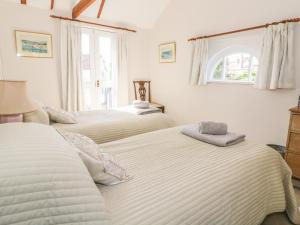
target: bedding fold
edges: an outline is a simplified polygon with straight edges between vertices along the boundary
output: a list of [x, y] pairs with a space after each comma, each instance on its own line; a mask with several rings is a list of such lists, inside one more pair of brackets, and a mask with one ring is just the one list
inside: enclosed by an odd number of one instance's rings
[[199, 129], [200, 133], [204, 134], [217, 135], [226, 135], [228, 131], [228, 127], [227, 124], [223, 123], [214, 122], [210, 121], [204, 121], [199, 124]]
[[56, 128], [61, 129], [65, 131], [81, 134], [90, 138], [98, 144], [109, 142], [121, 139], [140, 134], [150, 132], [161, 129], [169, 128], [174, 126], [174, 122], [166, 115], [162, 113], [153, 113], [145, 115], [138, 115], [131, 113], [126, 112], [119, 110], [104, 110], [100, 111], [80, 112], [76, 118], [79, 122], [76, 124], [64, 124], [56, 123], [51, 125]]
[[295, 194], [291, 180], [292, 173], [287, 164], [277, 152], [263, 144], [259, 144], [247, 141], [226, 148], [226, 150], [199, 141], [195, 141], [187, 136], [181, 134], [182, 127], [177, 127], [140, 135], [118, 141], [99, 145], [105, 152], [112, 152], [134, 177], [131, 181], [113, 187], [99, 186], [106, 202], [107, 207], [112, 214], [112, 225], [119, 225], [234, 225], [260, 225], [268, 214], [286, 211], [291, 221], [295, 224], [300, 224], [300, 219]]
[[106, 225], [110, 224], [110, 216], [106, 208], [103, 197], [95, 185], [87, 170], [77, 154], [75, 149], [71, 146], [57, 133], [55, 129], [49, 126], [30, 123], [16, 123], [14, 124], [0, 124], [0, 225], [48, 225], [52, 224], [93, 225], [97, 224]]
[[199, 125], [197, 124], [192, 124], [194, 125], [189, 125], [183, 128], [181, 132], [183, 134], [200, 141], [206, 142], [206, 143], [214, 145], [221, 147], [225, 147], [237, 144], [244, 141], [245, 139], [245, 135], [227, 132], [227, 134], [223, 135], [214, 135], [204, 134], [200, 132], [199, 131]]

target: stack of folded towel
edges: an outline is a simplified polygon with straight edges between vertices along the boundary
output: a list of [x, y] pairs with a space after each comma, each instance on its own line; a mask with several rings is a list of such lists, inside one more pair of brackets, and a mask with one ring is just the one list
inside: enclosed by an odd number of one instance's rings
[[150, 103], [147, 101], [135, 100], [134, 102], [133, 100], [133, 105], [135, 108], [142, 109], [148, 109], [150, 107]]
[[209, 121], [207, 122], [202, 122], [199, 124], [195, 124], [184, 127], [182, 131], [183, 134], [198, 140], [211, 144], [222, 147], [224, 147], [236, 144], [241, 142], [245, 140], [245, 135], [228, 132], [228, 128], [227, 124], [223, 123], [218, 123]]

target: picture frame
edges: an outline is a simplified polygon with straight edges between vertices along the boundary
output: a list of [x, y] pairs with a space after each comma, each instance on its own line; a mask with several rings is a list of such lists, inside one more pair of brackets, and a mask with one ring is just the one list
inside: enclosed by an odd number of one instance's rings
[[176, 61], [176, 42], [173, 42], [169, 43], [164, 43], [159, 45], [159, 62], [162, 63], [175, 63]]
[[51, 58], [53, 57], [52, 48], [52, 36], [51, 34], [22, 31], [16, 30], [15, 32], [16, 44], [17, 56], [22, 57], [44, 58]]

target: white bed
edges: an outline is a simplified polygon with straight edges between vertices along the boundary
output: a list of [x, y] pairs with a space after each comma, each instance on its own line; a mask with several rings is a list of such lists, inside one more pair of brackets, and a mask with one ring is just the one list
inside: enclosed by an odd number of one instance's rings
[[88, 172], [77, 153], [61, 136], [57, 131], [49, 126], [26, 123], [18, 124], [0, 124], [0, 225], [56, 225], [60, 224], [71, 225], [108, 225], [110, 220], [101, 194], [95, 185]]
[[296, 224], [300, 223], [294, 191], [291, 182], [291, 172], [287, 165], [278, 153], [266, 146], [248, 142], [244, 142], [234, 146], [224, 148], [216, 147], [197, 141], [181, 134], [179, 127], [152, 132], [109, 143], [100, 145], [103, 150], [115, 153], [121, 164], [127, 168], [133, 179], [125, 183], [113, 186], [101, 186], [97, 188], [77, 154], [77, 150], [66, 142], [52, 127], [35, 124], [2, 124], [0, 128], [0, 225], [50, 225], [54, 224], [91, 225], [232, 225], [259, 225], [267, 215], [276, 212], [282, 212], [286, 210], [291, 220]]
[[82, 112], [77, 115], [78, 124], [61, 124], [57, 123], [51, 124], [56, 128], [63, 129], [63, 130], [82, 134], [92, 139], [99, 144], [109, 142], [136, 135], [161, 129], [173, 127], [174, 123], [167, 115], [160, 113], [155, 113], [144, 115], [138, 115], [120, 110], [101, 110], [103, 111], [98, 111]]
[[290, 218], [296, 224], [300, 223], [295, 196], [291, 181], [291, 172], [287, 165], [280, 155], [269, 147], [249, 142], [244, 142], [234, 146], [222, 148], [203, 143], [181, 134], [179, 127], [144, 134], [114, 142], [100, 145], [104, 151], [115, 153], [121, 164], [127, 168], [129, 173], [134, 176], [133, 180], [113, 187], [98, 186], [104, 197], [107, 207], [111, 214], [113, 225], [221, 225], [256, 225], [261, 224], [266, 216], [271, 213], [287, 211]]

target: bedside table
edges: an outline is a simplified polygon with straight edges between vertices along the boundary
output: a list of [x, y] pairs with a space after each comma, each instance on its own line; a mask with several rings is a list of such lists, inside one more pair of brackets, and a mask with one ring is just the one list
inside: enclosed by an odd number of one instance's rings
[[150, 106], [155, 107], [161, 110], [162, 113], [165, 113], [165, 106], [162, 105], [157, 103], [152, 102], [151, 104], [150, 102]]
[[288, 135], [287, 146], [285, 157], [286, 160], [288, 164], [291, 168], [293, 173], [293, 177], [300, 179], [300, 108], [296, 107], [291, 109], [290, 110], [291, 114], [290, 119], [289, 131]]

